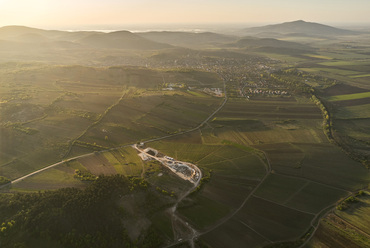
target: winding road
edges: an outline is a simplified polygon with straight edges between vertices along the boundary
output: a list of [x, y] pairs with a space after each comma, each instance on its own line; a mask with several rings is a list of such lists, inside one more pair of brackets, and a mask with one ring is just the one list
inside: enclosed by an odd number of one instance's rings
[[[244, 207], [247, 202], [254, 194], [259, 187], [271, 173], [271, 164], [266, 154], [262, 151], [267, 162], [266, 165], [266, 174], [251, 192], [246, 197], [239, 207], [230, 214], [201, 233], [177, 215], [176, 211], [179, 203], [191, 193], [199, 184], [202, 177], [201, 171], [199, 169], [200, 175], [198, 179], [191, 188], [179, 196], [174, 205], [169, 210], [172, 221], [172, 227], [174, 234], [174, 242], [173, 242], [165, 247], [172, 247], [184, 242], [188, 242], [192, 248], [194, 245], [194, 240], [200, 236], [204, 235], [214, 230], [228, 221], [233, 217]], [[193, 132], [200, 129], [224, 107], [228, 100], [226, 92], [226, 86], [224, 81], [224, 89], [225, 95], [223, 100], [219, 107], [212, 112], [206, 119], [197, 126], [191, 129], [187, 130], [181, 132], [147, 140], [141, 143], [147, 143], [162, 140], [173, 137]], [[1, 185], [0, 189], [8, 187], [13, 184], [18, 183], [27, 178], [67, 162], [95, 154], [93, 153], [86, 154], [63, 160], [40, 169], [18, 178], [5, 185]], [[334, 204], [317, 213], [311, 222], [310, 228], [313, 229], [310, 236], [299, 248], [302, 248], [311, 240], [319, 225], [320, 220], [333, 210], [336, 204]], [[118, 149], [132, 146], [136, 147], [136, 144], [130, 144], [99, 151], [100, 152], [104, 152]], [[180, 230], [179, 226], [186, 227], [187, 232]], [[113, 106], [117, 104], [124, 97], [122, 96]], [[248, 224], [241, 222], [245, 225], [254, 231], [254, 230], [247, 225]], [[81, 137], [84, 133], [77, 137]], [[347, 191], [350, 195], [352, 193]], [[245, 86], [244, 86], [242, 90], [243, 91]], [[266, 238], [266, 240], [271, 241]], [[257, 233], [262, 236], [261, 234]]]
[[[228, 100], [227, 95], [225, 90], [225, 96], [223, 101], [220, 106], [207, 117], [204, 121], [194, 128], [174, 134], [164, 136], [144, 141], [141, 142], [143, 143], [147, 143], [161, 140], [176, 136], [181, 135], [195, 131], [199, 129], [206, 123], [216, 114], [223, 108], [227, 101]], [[53, 164], [23, 176], [19, 178], [13, 180], [9, 183], [0, 186], [0, 189], [4, 188], [10, 185], [15, 184], [27, 178], [54, 167], [63, 164], [63, 163], [92, 155], [94, 153], [90, 153], [86, 154], [67, 159], [61, 161]], [[107, 150], [103, 150], [99, 152], [103, 152], [117, 149], [132, 146], [136, 144], [127, 144], [129, 145], [120, 146], [115, 148], [111, 148]], [[226, 88], [225, 82], [224, 81], [224, 91]], [[121, 100], [123, 96], [122, 96], [119, 101]]]

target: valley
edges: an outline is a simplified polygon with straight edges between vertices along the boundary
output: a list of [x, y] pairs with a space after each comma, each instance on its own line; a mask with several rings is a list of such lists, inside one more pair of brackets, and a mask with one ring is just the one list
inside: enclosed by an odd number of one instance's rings
[[[0, 212], [0, 247], [31, 244], [35, 247], [117, 247], [123, 243], [128, 247], [247, 247], [354, 247], [367, 247], [370, 230], [365, 220], [369, 209], [369, 96], [370, 34], [340, 29], [313, 23], [297, 21], [239, 31], [242, 36], [211, 33], [161, 32], [133, 33], [126, 30], [108, 33], [55, 31], [18, 27], [0, 27], [1, 46], [0, 51]], [[99, 226], [94, 221], [95, 217], [99, 219]]]

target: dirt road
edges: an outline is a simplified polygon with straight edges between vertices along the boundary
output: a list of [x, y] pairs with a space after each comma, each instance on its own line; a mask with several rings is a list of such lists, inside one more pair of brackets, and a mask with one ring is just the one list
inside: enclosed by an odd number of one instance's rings
[[[165, 139], [176, 136], [184, 134], [195, 131], [199, 129], [207, 122], [218, 112], [223, 108], [226, 103], [228, 99], [227, 97], [226, 90], [224, 100], [218, 108], [209, 115], [207, 119], [206, 119], [196, 127], [192, 129], [174, 134], [161, 137], [147, 140], [141, 142], [145, 143], [162, 140]], [[75, 160], [76, 159], [94, 154], [92, 153], [88, 153], [90, 154], [86, 154], [79, 156], [78, 156], [64, 160], [48, 166], [41, 169], [28, 174], [14, 180], [7, 184], [0, 186], [0, 189], [10, 185], [13, 184], [17, 183], [27, 178], [36, 174], [59, 165], [67, 161]], [[99, 152], [104, 152], [106, 151], [113, 150], [126, 147], [132, 146], [135, 144], [128, 144], [130, 145], [126, 145], [101, 151]], [[224, 85], [224, 90], [225, 88], [225, 83]]]

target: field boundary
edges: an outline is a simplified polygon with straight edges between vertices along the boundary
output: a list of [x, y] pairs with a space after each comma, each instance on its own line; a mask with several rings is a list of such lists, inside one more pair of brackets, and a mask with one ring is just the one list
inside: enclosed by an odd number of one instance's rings
[[[199, 129], [204, 125], [216, 114], [222, 109], [228, 100], [226, 92], [226, 85], [224, 81], [224, 88], [225, 92], [224, 99], [218, 108], [211, 113], [204, 121], [194, 128], [173, 134], [168, 135], [144, 141], [141, 143], [147, 143], [161, 140], [181, 135], [189, 133], [195, 131]], [[17, 178], [6, 184], [0, 186], [0, 189], [5, 188], [5, 187], [19, 182], [29, 177], [51, 168], [52, 168], [65, 162], [71, 161], [79, 158], [89, 156], [95, 153], [93, 152], [66, 159], [53, 164], [47, 166], [38, 170], [25, 175], [21, 177]], [[117, 102], [109, 107], [99, 119], [88, 127], [84, 132], [73, 141], [74, 142], [76, 141], [86, 133], [88, 129], [94, 126], [100, 122], [102, 118], [106, 115], [109, 110], [118, 104], [123, 98], [126, 93], [124, 92]], [[95, 151], [100, 153], [108, 151], [116, 150], [121, 148], [130, 147], [136, 144], [130, 144], [99, 151]], [[72, 148], [72, 143], [68, 152], [64, 157], [68, 156]]]

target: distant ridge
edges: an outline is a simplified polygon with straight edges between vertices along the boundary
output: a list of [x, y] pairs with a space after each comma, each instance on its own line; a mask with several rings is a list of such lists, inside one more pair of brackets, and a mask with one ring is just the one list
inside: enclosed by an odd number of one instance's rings
[[147, 39], [135, 34], [128, 31], [115, 31], [117, 32], [105, 33], [100, 33], [92, 34], [77, 41], [79, 43], [99, 48], [105, 48], [110, 49], [108, 48], [119, 49], [146, 49], [144, 50], [153, 49], [161, 49], [173, 47], [170, 45], [153, 41]]
[[312, 50], [312, 47], [298, 43], [294, 42], [286, 41], [279, 40], [271, 38], [261, 38], [249, 37], [245, 37], [235, 42], [237, 43], [230, 44], [228, 45], [235, 47], [243, 48], [244, 47], [252, 48], [261, 47], [275, 47], [296, 49], [307, 50]]
[[[171, 45], [161, 43], [150, 40], [135, 34], [128, 31], [119, 31], [108, 33], [89, 31], [80, 31], [74, 32], [50, 30], [46, 30], [21, 26], [6, 26], [0, 28], [0, 39], [4, 45], [6, 44], [7, 49], [13, 48], [16, 49], [30, 49], [30, 43], [37, 45], [42, 49], [42, 47], [50, 47], [56, 44], [60, 47], [60, 45], [71, 47], [76, 46], [89, 48], [90, 47], [104, 49], [118, 49], [141, 50], [145, 50], [171, 48]], [[5, 46], [0, 49], [5, 49]]]
[[136, 33], [142, 37], [150, 40], [162, 43], [167, 43], [176, 46], [180, 46], [190, 48], [195, 48], [205, 46], [213, 45], [217, 45], [230, 42], [237, 40], [237, 37], [220, 34], [209, 32], [198, 33], [184, 32], [174, 32], [168, 31], [156, 32], [152, 31], [154, 32]]
[[302, 54], [315, 51], [315, 49], [307, 45], [289, 41], [280, 40], [272, 38], [263, 38], [249, 37], [245, 37], [233, 43], [226, 44], [225, 47], [235, 47], [254, 51], [267, 52], [285, 54]]
[[299, 36], [297, 35], [306, 36], [321, 36], [325, 37], [332, 36], [349, 35], [358, 34], [358, 32], [353, 31], [349, 30], [341, 29], [326, 25], [312, 22], [306, 22], [302, 20], [297, 20], [299, 21], [287, 22], [279, 24], [270, 25], [259, 27], [248, 28], [241, 30], [244, 34], [260, 36], [267, 37], [270, 35], [271, 37], [275, 37], [278, 35], [286, 35]]

